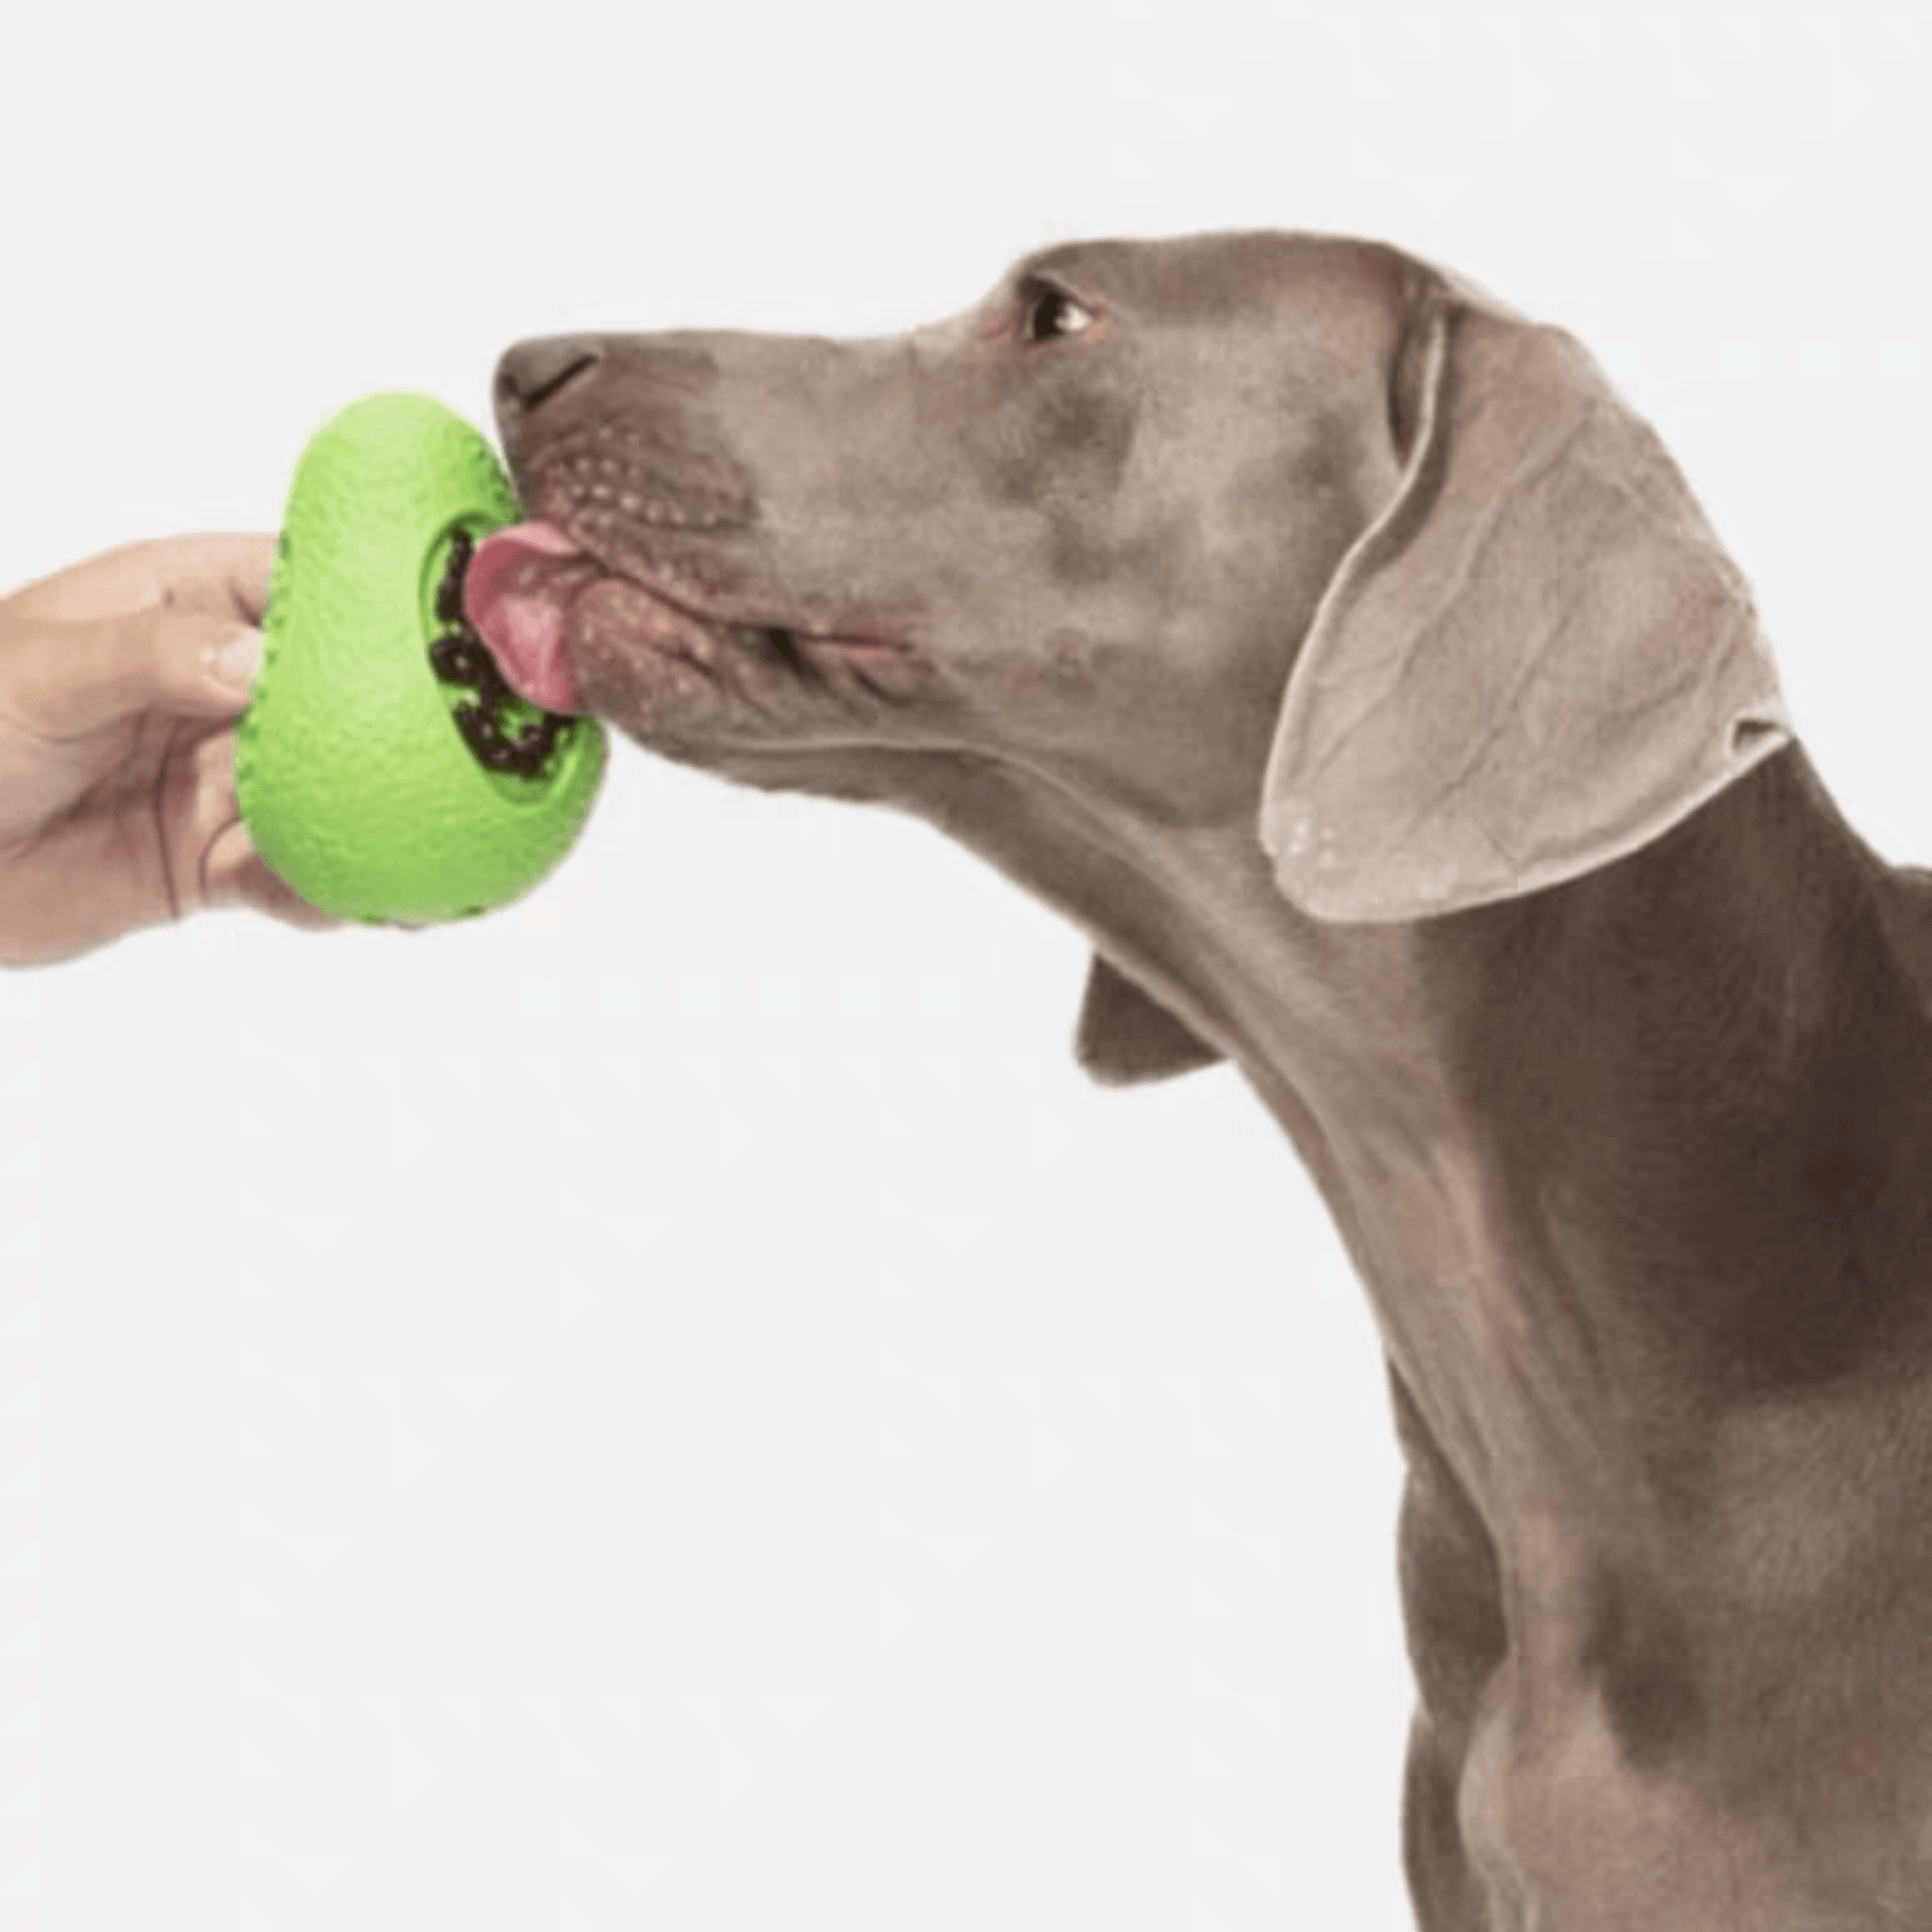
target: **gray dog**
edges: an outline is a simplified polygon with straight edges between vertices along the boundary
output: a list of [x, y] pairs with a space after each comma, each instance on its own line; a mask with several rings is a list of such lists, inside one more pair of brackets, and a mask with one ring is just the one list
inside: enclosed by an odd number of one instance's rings
[[1663, 449], [1573, 340], [1391, 248], [1329, 237], [1247, 234], [1056, 248], [1026, 261], [972, 314], [896, 340], [847, 344], [716, 334], [551, 338], [513, 347], [498, 371], [499, 423], [531, 521], [479, 548], [468, 605], [513, 682], [543, 704], [599, 712], [647, 748], [750, 783], [886, 802], [922, 814], [1078, 921], [1096, 947], [1077, 1050], [1097, 1078], [1135, 1081], [1229, 1058], [1292, 1140], [1328, 1203], [1374, 1306], [1409, 1472], [1399, 1531], [1403, 1597], [1419, 1694], [1403, 1801], [1406, 1872], [1426, 1932], [1833, 1932], [1932, 1924], [1932, 878], [1889, 869], [1845, 825], [1794, 739], [1747, 593]]

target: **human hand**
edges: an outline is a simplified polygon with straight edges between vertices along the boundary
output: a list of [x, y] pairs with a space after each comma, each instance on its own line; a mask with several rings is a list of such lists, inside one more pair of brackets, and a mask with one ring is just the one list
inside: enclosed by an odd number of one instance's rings
[[46, 577], [0, 600], [0, 964], [50, 963], [89, 949], [132, 929], [223, 903], [246, 903], [297, 926], [318, 930], [342, 923], [301, 898], [262, 864], [239, 818], [232, 786], [232, 721], [245, 706], [255, 663], [251, 651], [229, 678], [216, 666], [219, 647], [241, 637], [256, 645], [276, 538], [242, 534], [165, 538], [131, 544]]

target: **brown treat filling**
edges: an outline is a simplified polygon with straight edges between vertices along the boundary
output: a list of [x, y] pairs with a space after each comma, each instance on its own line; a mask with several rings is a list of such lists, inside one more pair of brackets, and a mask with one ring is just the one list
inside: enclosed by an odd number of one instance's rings
[[436, 619], [455, 627], [432, 642], [428, 653], [434, 669], [442, 680], [476, 690], [480, 702], [454, 706], [453, 716], [473, 754], [486, 768], [532, 777], [538, 776], [562, 734], [573, 723], [571, 716], [547, 711], [509, 736], [499, 722], [499, 712], [517, 697], [464, 613], [462, 591], [475, 542], [461, 529], [453, 534], [450, 558], [434, 602]]

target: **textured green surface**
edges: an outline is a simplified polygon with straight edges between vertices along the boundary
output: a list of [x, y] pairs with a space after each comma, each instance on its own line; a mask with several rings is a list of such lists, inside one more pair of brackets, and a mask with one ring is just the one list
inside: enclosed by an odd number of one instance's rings
[[[518, 897], [558, 863], [581, 829], [602, 778], [607, 748], [600, 723], [575, 718], [536, 776], [489, 771], [473, 757], [452, 716], [453, 703], [476, 695], [438, 680], [427, 648], [446, 627], [434, 620], [434, 598], [457, 529], [479, 538], [519, 518], [518, 502], [494, 454], [475, 428], [430, 396], [383, 391], [348, 405], [316, 432], [295, 466], [263, 621], [263, 654], [248, 706], [237, 723], [234, 786], [243, 821], [265, 864], [312, 903], [340, 917], [427, 922], [472, 914]], [[541, 715], [518, 700], [507, 726]]]

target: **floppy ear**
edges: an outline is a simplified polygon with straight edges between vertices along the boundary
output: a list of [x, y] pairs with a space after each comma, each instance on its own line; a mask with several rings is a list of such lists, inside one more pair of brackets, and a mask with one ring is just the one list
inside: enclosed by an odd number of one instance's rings
[[1097, 953], [1092, 959], [1076, 1036], [1076, 1059], [1100, 1085], [1129, 1085], [1165, 1079], [1215, 1064], [1223, 1057], [1219, 1050], [1203, 1042], [1188, 1027]]
[[1745, 587], [1654, 433], [1624, 405], [1573, 338], [1520, 320], [1446, 278], [1422, 295], [1410, 345], [1423, 354], [1420, 419], [1396, 494], [1336, 570], [1290, 678], [1264, 783], [1260, 830], [1283, 894], [1315, 917], [1357, 921], [1415, 919], [1533, 892], [1602, 867], [1650, 842], [1791, 740], [1775, 674]]

